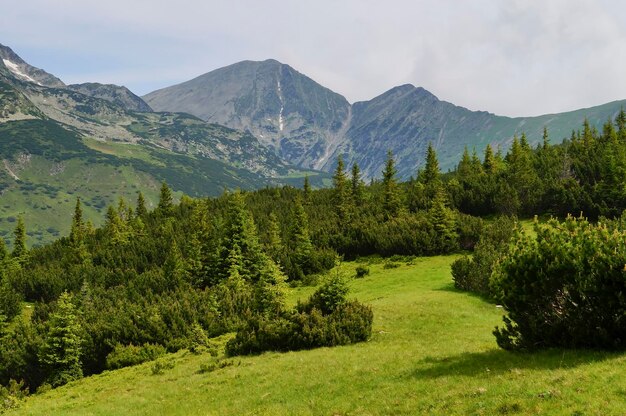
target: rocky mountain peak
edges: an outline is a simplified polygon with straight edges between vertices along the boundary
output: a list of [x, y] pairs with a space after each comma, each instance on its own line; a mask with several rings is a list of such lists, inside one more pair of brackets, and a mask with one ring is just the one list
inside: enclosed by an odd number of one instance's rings
[[64, 87], [65, 85], [61, 80], [41, 69], [35, 67], [27, 63], [10, 48], [7, 46], [0, 44], [0, 61], [5, 70], [3, 71], [5, 75], [11, 76], [15, 79], [21, 81], [30, 82], [41, 86], [52, 87]]

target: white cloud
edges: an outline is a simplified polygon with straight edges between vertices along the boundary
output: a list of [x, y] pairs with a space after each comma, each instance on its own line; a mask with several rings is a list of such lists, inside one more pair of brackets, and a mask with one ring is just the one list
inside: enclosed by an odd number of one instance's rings
[[442, 99], [474, 109], [509, 115], [529, 115], [568, 110], [626, 98], [626, 78], [622, 74], [626, 58], [626, 11], [619, 0], [508, 0], [455, 1], [451, 0], [396, 0], [385, 2], [369, 0], [320, 0], [312, 2], [233, 0], [226, 2], [191, 0], [168, 1], [146, 0], [70, 1], [29, 0], [4, 9], [0, 17], [0, 42], [11, 46], [25, 59], [69, 81], [86, 80], [123, 84], [140, 93], [185, 80], [239, 60], [277, 58], [353, 101], [369, 99], [399, 84], [410, 83], [424, 87]]

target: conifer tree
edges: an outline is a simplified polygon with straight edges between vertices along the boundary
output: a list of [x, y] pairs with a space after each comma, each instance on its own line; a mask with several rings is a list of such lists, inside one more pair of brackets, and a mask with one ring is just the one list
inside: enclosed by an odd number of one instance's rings
[[[0, 237], [0, 262], [2, 262], [6, 257], [7, 259], [8, 254], [5, 242], [3, 237]], [[1, 271], [0, 273], [0, 278], [1, 276]]]
[[383, 212], [386, 219], [390, 219], [395, 217], [401, 212], [401, 200], [400, 191], [396, 179], [396, 175], [397, 171], [395, 167], [395, 162], [391, 150], [389, 150], [387, 154], [387, 158], [384, 171], [383, 172]]
[[146, 202], [142, 192], [138, 192], [137, 200], [135, 212], [136, 217], [144, 219], [147, 216], [148, 212], [146, 206]]
[[74, 246], [78, 246], [82, 243], [84, 239], [85, 229], [85, 225], [83, 221], [83, 214], [81, 206], [80, 198], [77, 198], [74, 213], [72, 220], [70, 235], [70, 241]]
[[433, 200], [430, 208], [428, 212], [436, 233], [437, 239], [437, 249], [442, 252], [448, 252], [458, 248], [458, 235], [456, 231], [456, 219], [453, 211], [448, 206], [447, 198], [442, 187], [439, 187]]
[[465, 146], [463, 154], [461, 159], [457, 167], [457, 171], [458, 177], [462, 179], [470, 177], [472, 172], [472, 163], [467, 146]]
[[109, 205], [105, 218], [105, 223], [104, 228], [107, 235], [111, 244], [123, 244], [127, 242], [129, 237], [127, 232], [126, 225], [122, 220], [119, 215], [116, 209], [111, 205]]
[[58, 299], [56, 311], [51, 315], [50, 326], [40, 353], [40, 360], [47, 370], [48, 374], [48, 381], [53, 387], [63, 385], [70, 381], [78, 379], [82, 377], [81, 351], [81, 326], [75, 314], [75, 308], [68, 293], [64, 292]]
[[158, 203], [157, 210], [161, 215], [166, 216], [171, 216], [173, 213], [173, 199], [171, 190], [165, 182], [163, 182], [161, 187], [160, 194], [159, 202]]
[[258, 280], [260, 269], [264, 262], [268, 260], [261, 248], [256, 227], [252, 217], [246, 208], [244, 196], [239, 190], [230, 196], [224, 236], [222, 240], [222, 244], [219, 250], [222, 264], [220, 273], [223, 277], [227, 277], [229, 270], [229, 263], [228, 258], [236, 245], [241, 252], [242, 260], [242, 267], [241, 274], [244, 279], [248, 281], [254, 281]]
[[549, 147], [549, 139], [548, 130], [546, 126], [544, 126], [543, 129], [542, 142], [542, 146], [544, 150], [547, 150]]
[[497, 166], [494, 154], [491, 145], [488, 144], [485, 149], [484, 159], [483, 166], [484, 169], [487, 174], [492, 174], [496, 172]]
[[308, 175], [305, 175], [303, 189], [303, 195], [304, 203], [306, 204], [310, 203], [311, 193], [311, 188], [309, 179]]
[[163, 274], [171, 290], [172, 289], [178, 286], [181, 281], [185, 278], [186, 270], [186, 266], [181, 252], [175, 240], [173, 240], [167, 257], [163, 265]]
[[356, 206], [360, 206], [363, 202], [364, 192], [364, 184], [361, 178], [361, 172], [358, 165], [355, 161], [352, 166], [351, 175], [351, 192], [353, 201]]
[[[440, 181], [440, 172], [438, 160], [434, 149], [431, 142], [429, 143], [427, 151], [425, 167], [422, 173], [421, 178], [423, 183], [427, 186], [431, 186], [435, 187]], [[468, 155], [468, 162], [469, 160], [469, 153]]]
[[345, 167], [343, 159], [340, 154], [337, 159], [337, 166], [333, 175], [334, 195], [334, 200], [336, 211], [340, 221], [345, 222], [349, 219], [350, 211], [349, 191], [348, 190], [347, 179], [345, 171]]
[[275, 213], [271, 212], [269, 216], [269, 219], [267, 235], [267, 251], [270, 256], [273, 260], [278, 262], [280, 255], [283, 250], [283, 245], [282, 240], [280, 234], [280, 227], [278, 219]]
[[22, 216], [20, 215], [18, 219], [16, 227], [14, 231], [14, 243], [13, 250], [10, 256], [17, 259], [22, 259], [26, 256], [27, 252], [26, 243], [26, 233], [24, 221]]
[[291, 230], [295, 262], [305, 274], [309, 264], [311, 255], [313, 248], [310, 238], [308, 222], [308, 218], [300, 199], [296, 198], [293, 209], [292, 230]]
[[616, 117], [615, 122], [617, 128], [619, 141], [623, 143], [626, 142], [626, 113], [623, 107], [621, 107], [620, 111]]

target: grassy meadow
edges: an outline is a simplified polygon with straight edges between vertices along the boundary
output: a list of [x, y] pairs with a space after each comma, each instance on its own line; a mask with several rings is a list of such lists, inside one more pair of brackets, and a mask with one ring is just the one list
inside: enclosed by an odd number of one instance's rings
[[[364, 278], [351, 280], [351, 295], [372, 306], [375, 315], [371, 341], [355, 345], [286, 353], [266, 353], [259, 356], [227, 358], [181, 352], [160, 359], [161, 371], [151, 363], [92, 376], [49, 392], [32, 396], [10, 415], [374, 415], [413, 415], [417, 414], [464, 415], [534, 414], [567, 415], [626, 415], [626, 354], [592, 351], [550, 350], [532, 354], [510, 353], [499, 349], [491, 332], [501, 319], [503, 310], [474, 296], [453, 289], [449, 267], [455, 256], [440, 256], [393, 263], [379, 261], [369, 265], [371, 273]], [[291, 303], [312, 293], [313, 287], [290, 289], [288, 298]], [[338, 272], [353, 276], [358, 263], [344, 263]]]

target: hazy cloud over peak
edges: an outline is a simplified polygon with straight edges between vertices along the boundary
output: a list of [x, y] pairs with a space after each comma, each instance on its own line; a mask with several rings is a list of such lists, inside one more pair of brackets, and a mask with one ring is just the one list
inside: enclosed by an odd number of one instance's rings
[[207, 1], [110, 0], [106, 1], [30, 0], [4, 8], [0, 16], [0, 42], [11, 47], [26, 60], [53, 73], [69, 83], [92, 81], [123, 84], [140, 94], [186, 80], [214, 69], [245, 59], [260, 60], [275, 57], [353, 101], [369, 99], [397, 85], [408, 83], [424, 87], [442, 99], [473, 109], [509, 115], [531, 115], [569, 110], [626, 98], [626, 78], [622, 73], [626, 63], [626, 10], [620, 1], [562, 0], [540, 1], [517, 0], [501, 1], [406, 0], [385, 2], [356, 0], [301, 2], [275, 1]]

